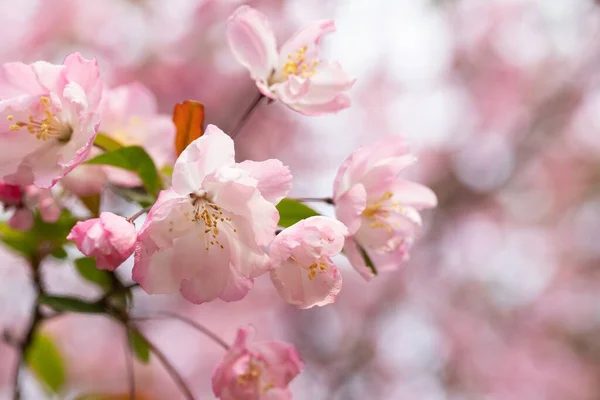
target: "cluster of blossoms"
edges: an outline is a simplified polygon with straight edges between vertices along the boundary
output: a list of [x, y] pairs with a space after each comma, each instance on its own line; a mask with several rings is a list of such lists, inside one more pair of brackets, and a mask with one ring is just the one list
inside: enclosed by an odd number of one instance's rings
[[[143, 183], [136, 174], [110, 166], [82, 165], [85, 160], [105, 150], [92, 148], [99, 131], [125, 146], [142, 145], [158, 167], [172, 166], [171, 187], [159, 193], [140, 229], [136, 230], [133, 219], [107, 212], [75, 224], [68, 237], [84, 255], [95, 258], [99, 269], [113, 271], [134, 254], [132, 279], [149, 294], [179, 293], [190, 302], [200, 304], [214, 300], [239, 301], [252, 289], [255, 278], [268, 273], [281, 299], [301, 309], [332, 304], [342, 287], [342, 275], [333, 258], [344, 252], [355, 269], [368, 281], [378, 272], [399, 267], [423, 225], [419, 211], [436, 205], [436, 195], [424, 186], [398, 177], [402, 170], [416, 161], [400, 136], [388, 137], [354, 151], [342, 165], [334, 182], [332, 203], [337, 217], [311, 216], [279, 231], [280, 214], [277, 206], [293, 188], [291, 170], [278, 160], [235, 162], [234, 139], [212, 124], [178, 156], [169, 144], [175, 136], [175, 127], [167, 116], [157, 114], [155, 100], [143, 86], [135, 84], [105, 90], [96, 61], [72, 54], [60, 65], [39, 62], [28, 65], [20, 63], [5, 64], [0, 74], [0, 180], [0, 199], [7, 209], [15, 209], [9, 223], [16, 229], [27, 230], [32, 227], [35, 206], [46, 223], [56, 221], [61, 213], [59, 195], [49, 188], [83, 197], [99, 192], [109, 184], [119, 188], [138, 187]], [[267, 17], [247, 6], [242, 6], [229, 18], [227, 33], [234, 56], [249, 70], [261, 94], [307, 116], [337, 112], [351, 105], [345, 93], [355, 82], [337, 63], [321, 61], [318, 55], [320, 39], [335, 29], [333, 21], [318, 21], [297, 32], [278, 51]], [[241, 329], [235, 342], [213, 375], [213, 390], [220, 399], [290, 399], [288, 384], [300, 371], [303, 365], [293, 346], [279, 343], [247, 344], [248, 330]]]

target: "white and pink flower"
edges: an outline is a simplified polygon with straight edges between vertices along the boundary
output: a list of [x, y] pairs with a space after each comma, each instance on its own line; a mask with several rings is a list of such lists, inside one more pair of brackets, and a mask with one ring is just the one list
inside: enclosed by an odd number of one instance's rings
[[113, 271], [123, 263], [128, 258], [133, 254], [136, 238], [136, 231], [134, 226], [131, 222], [124, 218], [109, 212], [102, 212], [100, 217], [78, 222], [73, 228], [67, 238], [67, 239], [75, 241], [77, 247], [81, 252], [87, 256], [96, 258], [97, 266], [98, 269]]
[[342, 286], [342, 278], [340, 273], [331, 258], [342, 251], [344, 245], [345, 235], [349, 234], [345, 225], [335, 219], [319, 216], [314, 216], [301, 221], [282, 231], [273, 241], [270, 247], [270, 256], [273, 268], [270, 272], [271, 279], [279, 294], [285, 301], [300, 308], [308, 308], [333, 303]]
[[[353, 266], [365, 279], [370, 280], [374, 275], [372, 270], [365, 262], [363, 251], [376, 256], [401, 253], [405, 257], [416, 236], [420, 233], [422, 222], [419, 210], [437, 206], [437, 196], [425, 186], [397, 177], [402, 170], [416, 161], [403, 140], [396, 136], [390, 136], [356, 150], [346, 160], [340, 168], [334, 182], [334, 200], [337, 218], [347, 226], [351, 237], [347, 239], [344, 250]], [[397, 259], [398, 264], [403, 260]]]
[[267, 342], [249, 343], [249, 330], [245, 328], [239, 328], [234, 344], [214, 371], [212, 379], [212, 385], [215, 396], [221, 400], [282, 400], [291, 399], [292, 395], [288, 387], [289, 383], [302, 371], [303, 364], [298, 353], [293, 345], [280, 342]]
[[279, 215], [275, 205], [291, 190], [291, 175], [288, 168], [277, 160], [235, 162], [233, 140], [214, 125], [209, 125], [204, 135], [193, 142], [186, 148], [177, 160], [174, 167], [172, 188], [161, 193], [140, 231], [136, 247], [133, 277], [149, 294], [180, 292], [189, 301], [198, 304], [218, 298], [228, 301], [241, 300], [253, 285], [253, 279], [269, 270], [269, 259], [262, 247], [268, 245], [275, 236]]
[[62, 65], [55, 65], [42, 61], [27, 65], [19, 62], [7, 63], [0, 68], [0, 140], [3, 144], [0, 148], [0, 178], [7, 183], [25, 186], [31, 184], [41, 188], [51, 187], [66, 174], [86, 159], [93, 143], [100, 121], [99, 107], [102, 95], [103, 86], [96, 60], [86, 60], [77, 53], [68, 56]]
[[339, 63], [319, 60], [319, 45], [324, 35], [335, 31], [335, 23], [331, 20], [316, 21], [301, 29], [277, 50], [276, 40], [268, 20], [265, 15], [250, 7], [245, 5], [238, 8], [230, 18], [227, 31], [228, 41], [234, 55], [241, 64], [248, 69], [261, 93], [271, 99], [278, 100], [294, 110], [306, 115], [317, 115], [337, 112], [350, 106], [350, 99], [344, 92], [350, 89], [355, 81], [344, 71]]

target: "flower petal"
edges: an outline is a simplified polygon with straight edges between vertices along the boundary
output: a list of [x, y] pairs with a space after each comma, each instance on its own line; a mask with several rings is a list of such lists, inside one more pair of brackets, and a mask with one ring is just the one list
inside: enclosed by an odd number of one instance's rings
[[251, 161], [244, 161], [238, 164], [238, 168], [245, 170], [250, 176], [258, 181], [257, 187], [263, 197], [268, 201], [275, 205], [288, 194], [292, 187], [292, 176], [288, 167], [283, 165], [282, 161], [275, 159], [270, 159], [261, 162]]
[[305, 59], [309, 60], [318, 59], [318, 47], [324, 35], [335, 32], [335, 22], [332, 20], [322, 20], [320, 21], [315, 21], [297, 31], [296, 33], [281, 46], [279, 60], [279, 65], [282, 66], [288, 61], [288, 56], [297, 52], [306, 45], [306, 50], [304, 54]]
[[437, 206], [437, 197], [431, 189], [421, 184], [405, 180], [398, 180], [393, 186], [392, 190], [394, 193], [393, 199], [400, 204], [416, 208], [417, 209], [432, 208]]
[[362, 254], [359, 249], [357, 243], [351, 238], [347, 238], [344, 247], [344, 251], [350, 263], [355, 270], [367, 281], [369, 281], [373, 279], [375, 275], [373, 272], [366, 264]]
[[244, 66], [248, 69], [253, 79], [264, 82], [268, 79], [276, 66], [277, 60], [277, 54], [276, 41], [269, 22], [266, 16], [251, 7], [245, 5], [238, 8], [228, 20], [227, 31], [227, 37], [229, 45], [236, 59]]
[[336, 200], [335, 205], [335, 209], [337, 218], [346, 225], [350, 234], [354, 234], [360, 227], [362, 220], [361, 216], [366, 207], [367, 201], [367, 194], [365, 188], [362, 184], [356, 184]]
[[208, 125], [204, 135], [190, 143], [187, 148], [183, 151], [175, 163], [174, 167], [172, 184], [175, 191], [181, 195], [187, 195], [201, 189], [204, 180], [207, 175], [214, 172], [219, 168], [234, 165], [235, 161], [234, 143], [232, 139], [217, 127], [213, 125]]

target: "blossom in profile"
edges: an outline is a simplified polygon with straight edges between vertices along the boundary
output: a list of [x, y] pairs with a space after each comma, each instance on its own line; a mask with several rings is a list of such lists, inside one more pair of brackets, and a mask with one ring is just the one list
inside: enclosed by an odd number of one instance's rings
[[3, 144], [0, 148], [0, 178], [6, 183], [23, 186], [31, 184], [41, 188], [48, 188], [52, 186], [75, 167], [86, 159], [90, 151], [100, 123], [100, 105], [103, 89], [96, 60], [87, 60], [77, 53], [68, 56], [62, 65], [56, 65], [41, 61], [30, 64], [25, 64], [18, 62], [7, 63], [0, 67], [0, 140]]
[[164, 294], [179, 291], [189, 301], [198, 304], [210, 301], [218, 297], [227, 301], [241, 300], [253, 285], [253, 279], [269, 270], [269, 259], [263, 248], [269, 244], [275, 236], [279, 215], [275, 205], [291, 190], [291, 175], [288, 168], [277, 160], [235, 162], [233, 140], [214, 125], [209, 125], [203, 136], [190, 143], [175, 162], [171, 189], [162, 192], [150, 211], [146, 220], [140, 231], [136, 246], [133, 278], [149, 294]]
[[78, 249], [87, 256], [96, 258], [97, 266], [100, 269], [113, 271], [123, 263], [128, 258], [133, 254], [136, 237], [136, 231], [134, 225], [126, 219], [109, 212], [102, 212], [99, 217], [79, 222], [74, 226], [67, 238], [74, 241]]
[[270, 272], [271, 279], [279, 294], [285, 301], [300, 308], [309, 308], [315, 306], [321, 306], [332, 303], [341, 289], [342, 281], [341, 275], [331, 258], [341, 252], [344, 245], [345, 236], [348, 232], [347, 228], [340, 222], [334, 219], [320, 216], [316, 216], [302, 220], [279, 233], [270, 246], [270, 255], [273, 268]]
[[316, 115], [334, 113], [350, 106], [350, 98], [344, 93], [354, 85], [355, 79], [350, 77], [337, 62], [324, 61], [319, 58], [319, 45], [324, 36], [335, 31], [335, 23], [331, 20], [316, 21], [301, 29], [283, 44], [279, 50], [270, 24], [266, 16], [251, 7], [245, 5], [238, 8], [230, 18], [228, 23], [227, 34], [229, 45], [235, 57], [250, 73], [261, 93], [271, 99], [280, 101], [292, 109], [306, 115]]
[[419, 210], [435, 207], [438, 199], [432, 190], [420, 184], [400, 178], [399, 174], [404, 168], [414, 163], [416, 159], [409, 151], [408, 147], [400, 137], [390, 136], [356, 150], [347, 158], [338, 171], [334, 184], [334, 201], [337, 218], [347, 226], [351, 236], [346, 241], [344, 250], [354, 268], [367, 280], [372, 279], [374, 272], [366, 262], [364, 256], [369, 254], [378, 255], [399, 254], [405, 259], [414, 240], [421, 231], [422, 222]]
[[278, 342], [259, 342], [253, 343], [249, 341], [250, 330], [245, 328], [239, 328], [234, 344], [214, 371], [212, 379], [212, 385], [215, 396], [221, 400], [268, 400], [275, 399], [282, 400], [291, 399], [292, 395], [288, 387], [289, 383], [302, 371], [303, 363], [294, 346], [289, 344]]

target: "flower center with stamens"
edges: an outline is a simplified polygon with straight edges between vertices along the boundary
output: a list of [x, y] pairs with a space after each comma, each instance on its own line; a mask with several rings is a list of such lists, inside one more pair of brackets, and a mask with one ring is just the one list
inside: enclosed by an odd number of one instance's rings
[[206, 198], [206, 194], [200, 195], [194, 194], [190, 194], [194, 211], [191, 217], [191, 222], [202, 222], [205, 226], [204, 234], [206, 251], [208, 251], [211, 246], [217, 245], [222, 249], [224, 249], [224, 245], [217, 239], [220, 232], [220, 228], [224, 225], [232, 229], [235, 234], [238, 230], [231, 226], [232, 219], [225, 216], [222, 208]]
[[392, 230], [392, 226], [386, 220], [393, 212], [397, 212], [401, 213], [403, 209], [401, 205], [395, 202], [388, 202], [393, 196], [392, 191], [386, 191], [375, 203], [367, 205], [367, 206], [361, 215], [370, 221], [370, 228], [383, 228], [390, 233]]
[[251, 358], [248, 363], [247, 368], [245, 373], [237, 376], [237, 383], [244, 386], [251, 384], [255, 386], [260, 389], [261, 394], [264, 394], [276, 386], [272, 383], [268, 383], [261, 387], [261, 383], [260, 379], [262, 374], [262, 371], [259, 365], [260, 363], [260, 359], [258, 362]]
[[303, 78], [308, 78], [313, 76], [316, 72], [316, 67], [319, 63], [318, 59], [311, 62], [307, 62], [305, 55], [307, 50], [307, 46], [303, 46], [296, 52], [292, 53], [288, 55], [287, 62], [283, 65], [282, 70], [284, 77], [286, 78], [291, 75], [299, 76]]
[[38, 120], [32, 115], [29, 115], [28, 122], [18, 121], [14, 121], [13, 115], [7, 116], [7, 120], [14, 123], [9, 127], [11, 131], [18, 131], [22, 128], [26, 128], [29, 133], [36, 136], [36, 138], [45, 141], [49, 139], [55, 139], [61, 142], [68, 142], [73, 134], [73, 130], [71, 126], [61, 123], [56, 116], [50, 109], [50, 99], [43, 95], [39, 100], [44, 112], [45, 118]]
[[309, 280], [313, 280], [317, 275], [318, 271], [325, 272], [327, 269], [327, 265], [323, 262], [316, 262], [309, 266], [308, 278]]

